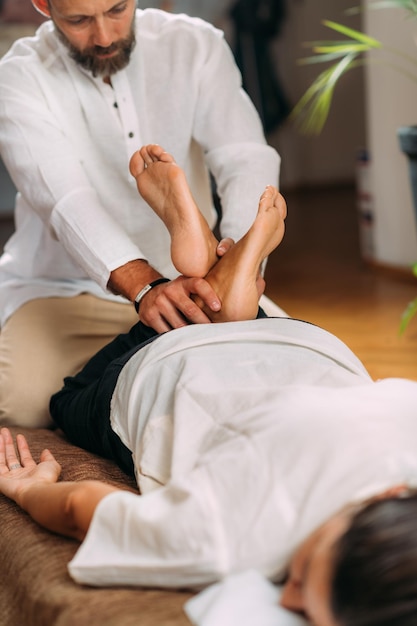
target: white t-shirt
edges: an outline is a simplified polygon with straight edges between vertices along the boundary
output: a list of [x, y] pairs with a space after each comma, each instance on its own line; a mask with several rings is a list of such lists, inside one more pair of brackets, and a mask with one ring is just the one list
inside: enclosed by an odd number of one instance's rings
[[134, 259], [145, 258], [164, 275], [171, 278], [178, 275], [171, 263], [169, 235], [164, 225], [139, 195], [128, 168], [131, 155], [144, 144], [158, 143], [171, 153], [185, 172], [195, 199], [210, 225], [214, 225], [214, 211], [207, 167], [216, 179], [223, 206], [222, 235], [238, 239], [247, 231], [255, 216], [260, 195], [267, 184], [278, 185], [279, 158], [275, 150], [266, 144], [259, 116], [241, 87], [241, 79], [231, 52], [219, 30], [200, 20], [149, 9], [136, 14], [136, 44], [129, 65], [112, 77], [112, 86], [93, 76], [70, 59], [67, 50], [57, 37], [51, 20], [42, 25], [35, 37], [18, 40], [0, 63], [0, 147], [1, 155], [19, 192], [16, 204], [16, 232], [9, 241], [0, 260], [0, 324], [23, 303], [35, 297], [70, 296], [86, 291], [113, 300], [117, 297], [105, 291], [110, 271]]
[[132, 452], [141, 496], [121, 491], [108, 496], [98, 506], [86, 538], [69, 567], [71, 575], [79, 582], [97, 585], [131, 584], [172, 587], [204, 585], [250, 567], [279, 582], [296, 547], [317, 527], [349, 502], [374, 495], [393, 485], [413, 482], [417, 477], [417, 382], [396, 379], [373, 382], [355, 356], [334, 336], [310, 324], [288, 319], [264, 319], [247, 322], [191, 326], [168, 333], [132, 357], [121, 373], [112, 400], [112, 426]]

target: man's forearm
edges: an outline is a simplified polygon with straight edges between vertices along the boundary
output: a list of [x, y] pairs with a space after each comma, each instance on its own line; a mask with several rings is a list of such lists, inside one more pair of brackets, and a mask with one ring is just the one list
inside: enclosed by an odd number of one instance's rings
[[118, 295], [122, 295], [132, 302], [143, 287], [149, 283], [161, 277], [161, 274], [158, 272], [143, 259], [139, 259], [130, 262], [112, 271], [108, 283], [109, 290]]

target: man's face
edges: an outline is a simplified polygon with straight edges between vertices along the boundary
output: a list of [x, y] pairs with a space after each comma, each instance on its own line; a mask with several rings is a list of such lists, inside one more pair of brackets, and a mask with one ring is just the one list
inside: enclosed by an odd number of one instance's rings
[[59, 37], [68, 48], [71, 58], [94, 75], [109, 76], [122, 69], [129, 63], [130, 56], [135, 44], [134, 23], [136, 0], [50, 0], [50, 13]]

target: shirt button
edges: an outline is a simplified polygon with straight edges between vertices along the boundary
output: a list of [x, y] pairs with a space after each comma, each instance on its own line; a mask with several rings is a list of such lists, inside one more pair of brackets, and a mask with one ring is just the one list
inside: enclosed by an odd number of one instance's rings
[[134, 133], [133, 132], [129, 132], [128, 136], [130, 137], [128, 138], [133, 138], [134, 137]]

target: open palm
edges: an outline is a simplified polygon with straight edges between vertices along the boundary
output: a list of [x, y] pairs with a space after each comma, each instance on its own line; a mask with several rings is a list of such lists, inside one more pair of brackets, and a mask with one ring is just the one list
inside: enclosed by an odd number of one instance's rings
[[35, 483], [43, 482], [50, 483], [56, 483], [62, 469], [50, 451], [45, 450], [41, 453], [40, 462], [36, 463], [31, 454], [27, 441], [23, 435], [18, 435], [16, 438], [17, 454], [14, 440], [10, 432], [7, 428], [2, 428], [0, 435], [0, 492], [11, 499], [16, 501], [23, 490]]

